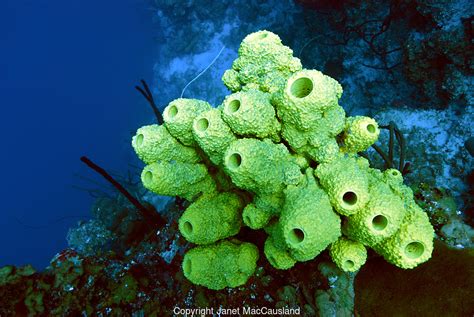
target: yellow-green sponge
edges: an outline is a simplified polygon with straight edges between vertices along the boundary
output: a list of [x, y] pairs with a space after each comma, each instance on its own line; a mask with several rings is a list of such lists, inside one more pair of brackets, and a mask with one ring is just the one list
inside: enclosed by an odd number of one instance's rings
[[259, 208], [254, 204], [250, 202], [244, 209], [242, 214], [243, 222], [250, 228], [255, 230], [260, 229], [266, 226], [271, 218], [272, 214], [269, 210], [265, 209]]
[[241, 214], [243, 206], [243, 202], [237, 194], [229, 193], [220, 193], [216, 195], [204, 195], [190, 205], [179, 219], [179, 229], [182, 235], [189, 241], [196, 244], [209, 244], [225, 238], [233, 236], [239, 232], [241, 227]]
[[284, 200], [284, 196], [283, 192], [276, 192], [278, 193], [263, 195], [255, 195], [253, 202], [249, 204], [244, 208], [243, 215], [243, 220], [246, 225], [251, 228], [255, 230], [260, 229], [266, 226], [272, 217], [280, 215]]
[[316, 121], [315, 124], [314, 131], [326, 134], [332, 137], [334, 137], [341, 133], [344, 129], [346, 123], [345, 110], [337, 104], [324, 109], [321, 114], [321, 118]]
[[214, 193], [216, 190], [216, 184], [209, 174], [204, 164], [195, 164], [175, 162], [174, 163], [166, 162], [157, 162], [146, 166], [142, 172], [141, 179], [144, 187], [157, 194], [161, 195], [182, 197], [188, 200], [192, 200], [198, 193]]
[[245, 284], [250, 276], [254, 273], [259, 255], [257, 247], [250, 243], [242, 242], [235, 240], [228, 241], [224, 240], [215, 244], [195, 247], [187, 252], [184, 257], [182, 266], [185, 277], [194, 284], [201, 285], [213, 290], [220, 290], [226, 287], [236, 287]]
[[383, 172], [383, 175], [386, 181], [392, 186], [398, 186], [401, 184], [403, 184], [403, 178], [402, 173], [397, 169], [395, 169], [391, 168], [393, 169], [388, 169]]
[[373, 118], [361, 116], [347, 118], [346, 123], [345, 131], [343, 139], [344, 143], [344, 152], [355, 153], [361, 152], [366, 150], [373, 144], [377, 141], [380, 131], [377, 122]]
[[429, 221], [428, 215], [417, 205], [414, 203], [409, 206], [407, 214], [402, 223], [398, 231], [388, 239], [383, 241], [378, 245], [374, 249], [381, 254], [389, 262], [401, 268], [407, 269], [412, 268], [428, 260], [431, 256], [433, 249], [434, 230]]
[[242, 85], [239, 79], [238, 73], [235, 69], [230, 69], [225, 71], [223, 75], [222, 80], [225, 85], [230, 91], [235, 92], [241, 90], [241, 85]]
[[316, 70], [301, 70], [290, 76], [283, 91], [274, 95], [274, 102], [276, 103], [278, 115], [284, 124], [290, 124], [295, 126], [304, 131], [312, 129], [318, 123], [318, 119], [324, 110], [338, 105], [338, 100], [342, 94], [342, 88], [338, 82], [332, 78]]
[[215, 165], [219, 165], [222, 161], [224, 152], [232, 141], [237, 139], [227, 124], [223, 120], [221, 116], [221, 109], [212, 109], [202, 113], [195, 118], [193, 122], [193, 134], [194, 138], [201, 148]]
[[[261, 30], [250, 34], [245, 37], [241, 43], [238, 52], [239, 56], [249, 57], [253, 57], [257, 60], [266, 60], [268, 56], [262, 56], [262, 54], [270, 54], [276, 56], [278, 50], [284, 50], [288, 53], [288, 57], [292, 56], [291, 55], [291, 49], [283, 45], [279, 36], [271, 32], [265, 30]], [[286, 65], [280, 64], [281, 67]], [[273, 61], [278, 65], [277, 61]], [[236, 68], [240, 69], [243, 67], [238, 67]]]
[[273, 218], [269, 223], [268, 225], [264, 227], [264, 231], [268, 234], [268, 236], [272, 238], [272, 242], [274, 246], [282, 250], [284, 250], [288, 249], [285, 240], [283, 233], [282, 226], [281, 222], [277, 219]]
[[387, 184], [371, 179], [369, 191], [370, 199], [366, 207], [361, 210], [357, 213], [348, 217], [347, 226], [344, 231], [350, 238], [369, 246], [373, 246], [379, 243], [384, 239], [388, 238], [397, 231], [406, 213], [405, 207], [403, 201], [396, 195], [392, 192]]
[[337, 159], [340, 153], [340, 150], [336, 140], [334, 137], [327, 136], [324, 134], [314, 133], [309, 140], [309, 145], [305, 149], [305, 151], [309, 157], [319, 163], [327, 163]]
[[264, 252], [266, 257], [271, 265], [277, 269], [285, 270], [290, 268], [294, 266], [296, 262], [296, 260], [292, 258], [288, 251], [288, 249], [284, 248], [279, 248], [275, 245], [271, 236], [266, 239], [264, 246]]
[[315, 171], [315, 175], [319, 178], [321, 184], [328, 194], [332, 205], [340, 214], [348, 216], [356, 213], [364, 208], [369, 199], [368, 186], [368, 175], [367, 170], [363, 169], [355, 158], [344, 156], [330, 162], [326, 163], [320, 164]]
[[254, 203], [256, 206], [258, 208], [266, 210], [271, 214], [274, 215], [280, 215], [283, 204], [285, 199], [284, 194], [282, 191], [278, 191], [280, 192], [270, 194], [262, 195], [256, 195], [254, 198]]
[[331, 136], [325, 131], [314, 130], [304, 131], [300, 130], [294, 126], [289, 124], [286, 124], [282, 126], [281, 136], [285, 139], [292, 150], [300, 155], [304, 155], [313, 160], [320, 163], [333, 161], [339, 154], [340, 150], [335, 138]]
[[281, 226], [285, 242], [290, 251], [291, 256], [298, 261], [307, 261], [314, 258], [330, 244], [335, 241], [341, 234], [341, 223], [340, 218], [333, 210], [327, 195], [317, 183], [313, 175], [313, 170], [309, 167], [306, 172], [306, 180], [297, 186], [289, 186], [285, 191], [286, 198], [280, 219]]
[[139, 158], [146, 164], [150, 164], [159, 161], [173, 161], [191, 163], [200, 162], [200, 157], [194, 148], [185, 146], [179, 142], [172, 136], [164, 125], [149, 125], [141, 127], [137, 130], [136, 134], [132, 139], [132, 145]]
[[353, 241], [343, 237], [342, 237], [330, 245], [330, 255], [334, 263], [342, 270], [348, 272], [354, 272], [358, 270], [366, 261], [367, 257], [367, 251], [363, 244], [359, 242]]
[[250, 90], [243, 92], [237, 92], [226, 97], [223, 103], [222, 112], [222, 118], [230, 127], [235, 134], [250, 137], [264, 138], [269, 137], [276, 141], [279, 141], [279, 135], [280, 125], [276, 117], [275, 111], [270, 102], [270, 94], [255, 90]]
[[194, 118], [203, 112], [211, 109], [212, 108], [210, 104], [204, 101], [193, 99], [178, 98], [178, 99], [172, 101], [163, 111], [163, 118], [166, 126], [170, 133], [183, 144], [187, 146], [198, 146], [194, 139], [192, 131], [192, 126]]
[[402, 174], [399, 170], [395, 169], [388, 169], [378, 176], [389, 185], [392, 190], [404, 200], [409, 199], [410, 201], [413, 197], [413, 193], [411, 189], [407, 186], [403, 184], [403, 178]]
[[300, 169], [286, 148], [283, 144], [275, 144], [268, 140], [246, 139], [238, 139], [230, 144], [225, 153], [224, 158], [224, 169], [231, 178], [234, 184], [240, 188], [250, 191], [257, 194], [269, 194], [279, 192], [288, 184], [296, 184], [299, 180], [301, 176]]
[[303, 68], [299, 59], [292, 56], [292, 50], [288, 47], [283, 45], [278, 35], [268, 31], [263, 30], [250, 34], [244, 38], [239, 48], [239, 56], [234, 62], [232, 66], [234, 72], [226, 72], [223, 77], [224, 83], [231, 91], [237, 91], [240, 84], [244, 90], [249, 87], [272, 93], [276, 91], [282, 87], [287, 78], [294, 72]]

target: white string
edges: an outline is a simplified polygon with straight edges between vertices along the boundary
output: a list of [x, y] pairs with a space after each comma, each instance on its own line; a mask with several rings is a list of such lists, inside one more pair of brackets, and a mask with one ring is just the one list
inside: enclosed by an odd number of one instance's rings
[[301, 57], [303, 51], [308, 45], [319, 37], [319, 35], [316, 36], [307, 41], [306, 43], [301, 49], [299, 53], [298, 58], [302, 58]]
[[183, 98], [184, 93], [187, 87], [191, 84], [203, 74], [210, 68], [219, 57], [224, 49], [225, 48], [225, 44], [221, 49], [218, 54], [208, 66], [203, 70], [194, 78], [183, 88], [180, 98]]

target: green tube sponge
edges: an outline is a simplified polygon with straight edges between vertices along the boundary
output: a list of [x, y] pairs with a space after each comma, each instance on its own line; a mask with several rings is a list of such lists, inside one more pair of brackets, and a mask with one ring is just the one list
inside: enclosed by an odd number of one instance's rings
[[292, 125], [287, 124], [282, 126], [282, 136], [294, 152], [300, 155], [306, 156], [315, 161], [320, 163], [333, 161], [339, 154], [340, 150], [335, 138], [330, 136], [324, 132], [312, 131], [314, 130], [306, 131], [302, 131], [296, 128]]
[[[272, 94], [284, 88], [288, 75], [292, 73], [292, 71], [283, 74], [278, 70], [268, 72], [260, 81], [260, 85], [256, 88], [262, 91]], [[299, 65], [299, 60], [295, 58], [295, 60], [299, 67], [295, 70], [300, 70], [302, 65]]]
[[233, 69], [230, 69], [225, 71], [223, 75], [222, 80], [224, 84], [230, 91], [235, 92], [240, 91], [241, 89], [241, 83], [239, 79], [238, 72]]
[[294, 161], [291, 155], [283, 144], [275, 144], [268, 140], [246, 139], [238, 139], [230, 144], [225, 153], [224, 158], [224, 169], [231, 178], [234, 184], [240, 188], [250, 191], [257, 194], [267, 194], [276, 193], [282, 190], [288, 184], [298, 183], [301, 173], [299, 167]]
[[195, 118], [193, 122], [193, 132], [194, 138], [201, 148], [208, 156], [212, 163], [219, 165], [222, 161], [224, 152], [232, 141], [237, 139], [235, 135], [232, 132], [229, 126], [223, 120], [221, 116], [221, 109], [212, 109], [202, 113]]
[[239, 232], [241, 227], [241, 214], [243, 207], [243, 202], [237, 194], [229, 193], [221, 193], [212, 196], [204, 195], [191, 204], [185, 211], [179, 220], [179, 230], [186, 240], [196, 244], [208, 244], [213, 243], [219, 240], [233, 236]]
[[159, 161], [173, 161], [189, 163], [195, 163], [200, 161], [200, 157], [194, 148], [188, 147], [181, 144], [172, 136], [164, 125], [149, 125], [141, 127], [137, 130], [136, 134], [132, 139], [132, 145], [139, 158], [146, 164], [150, 164]]
[[337, 104], [332, 106], [325, 108], [322, 112], [321, 118], [316, 121], [315, 124], [314, 130], [321, 133], [323, 132], [329, 136], [334, 137], [341, 133], [344, 130], [346, 122], [345, 111], [342, 107]]
[[345, 132], [343, 138], [344, 145], [343, 150], [350, 153], [356, 153], [361, 152], [366, 150], [373, 144], [377, 141], [380, 131], [377, 122], [373, 119], [369, 117], [359, 116], [347, 118], [346, 123]]
[[316, 70], [302, 70], [295, 73], [288, 79], [285, 87], [281, 92], [274, 95], [274, 101], [276, 105], [279, 118], [282, 120], [283, 124], [290, 124], [304, 131], [311, 130], [316, 125], [324, 110], [338, 105], [338, 100], [342, 94], [342, 88], [338, 82]]
[[284, 201], [284, 197], [283, 192], [278, 192], [273, 194], [259, 195], [255, 195], [253, 202], [247, 205], [244, 209], [242, 217], [245, 224], [249, 227], [255, 230], [260, 229], [266, 226], [269, 222], [272, 217], [279, 215]]
[[238, 87], [235, 78], [235, 74], [238, 78], [238, 81], [242, 86], [243, 91], [247, 85], [263, 91], [272, 93], [277, 91], [281, 87], [289, 76], [302, 68], [300, 60], [292, 56], [293, 51], [290, 48], [283, 45], [278, 35], [265, 30], [253, 33], [244, 38], [239, 48], [239, 56], [233, 63], [232, 68], [237, 73], [230, 72], [225, 74], [224, 81], [229, 88], [233, 91]]
[[222, 114], [222, 118], [230, 127], [235, 134], [243, 136], [262, 138], [270, 137], [275, 141], [279, 141], [279, 135], [280, 125], [276, 117], [275, 110], [270, 102], [270, 94], [255, 90], [250, 90], [243, 92], [237, 92], [226, 97], [223, 103]]
[[354, 272], [358, 270], [366, 262], [367, 256], [367, 251], [363, 244], [359, 242], [353, 241], [343, 237], [341, 237], [331, 245], [330, 250], [330, 255], [334, 263], [342, 270], [348, 272]]
[[292, 258], [287, 249], [280, 248], [276, 247], [273, 241], [273, 237], [268, 237], [265, 242], [264, 247], [264, 252], [266, 257], [271, 265], [277, 269], [288, 270], [296, 264], [296, 260]]
[[341, 223], [340, 218], [333, 210], [328, 197], [324, 191], [317, 183], [313, 175], [313, 171], [310, 167], [306, 172], [306, 180], [297, 186], [289, 186], [285, 191], [285, 201], [280, 219], [282, 233], [286, 244], [290, 251], [291, 256], [298, 261], [307, 261], [314, 258], [330, 244], [337, 240], [341, 233]]
[[255, 230], [260, 229], [266, 226], [271, 218], [273, 214], [267, 209], [258, 208], [255, 204], [251, 203], [246, 206], [243, 211], [242, 216], [244, 224], [251, 228]]
[[187, 146], [198, 146], [194, 139], [192, 131], [192, 126], [194, 118], [203, 112], [212, 109], [211, 105], [207, 102], [195, 99], [190, 99], [180, 98], [172, 101], [163, 111], [163, 118], [166, 126], [170, 133], [183, 144]]
[[383, 182], [387, 183], [391, 189], [396, 195], [402, 199], [406, 206], [408, 206], [414, 203], [414, 196], [413, 191], [410, 187], [403, 184], [403, 177], [400, 171], [393, 169], [389, 169], [383, 172], [376, 170], [370, 174], [377, 174], [377, 177]]
[[293, 153], [292, 155], [296, 164], [299, 166], [301, 171], [307, 170], [305, 169], [309, 167], [309, 160], [304, 155]]
[[[252, 63], [255, 61], [248, 61], [245, 63], [245, 67], [243, 67], [239, 70], [238, 75], [239, 81], [245, 84], [246, 85], [242, 87], [242, 91], [246, 89], [246, 87], [251, 86], [256, 89], [260, 89], [260, 85], [259, 83], [260, 79], [259, 72], [259, 65]], [[243, 56], [242, 58], [240, 58], [241, 61], [245, 60]]]
[[361, 156], [355, 155], [357, 154], [353, 154], [351, 155], [347, 155], [354, 158], [360, 170], [366, 170], [370, 175], [370, 170], [371, 170], [370, 166], [370, 162], [365, 158]]
[[293, 151], [301, 155], [305, 155], [309, 141], [313, 134], [312, 131], [302, 131], [293, 125], [287, 124], [282, 125], [281, 135], [284, 140], [288, 143]]
[[226, 287], [236, 287], [245, 284], [250, 276], [254, 273], [259, 255], [257, 247], [251, 243], [241, 242], [236, 240], [228, 241], [224, 240], [215, 244], [195, 247], [187, 252], [184, 256], [182, 267], [185, 277], [194, 284], [201, 285], [213, 290], [220, 290]]
[[[281, 40], [278, 35], [268, 31], [262, 30], [250, 34], [245, 37], [241, 43], [238, 52], [239, 56], [256, 56], [260, 54], [271, 53], [275, 53], [272, 49], [277, 49], [284, 46], [281, 44]], [[260, 59], [265, 56], [258, 56]]]
[[369, 193], [370, 199], [366, 207], [361, 210], [357, 213], [348, 217], [347, 228], [345, 225], [345, 233], [352, 239], [369, 246], [373, 246], [379, 243], [384, 239], [388, 238], [397, 231], [406, 213], [405, 207], [403, 201], [391, 191], [388, 185], [380, 182], [375, 181], [370, 184]]
[[310, 140], [310, 145], [306, 146], [304, 150], [310, 158], [314, 160], [319, 163], [327, 163], [332, 161], [336, 159], [340, 154], [340, 150], [338, 145], [336, 139], [332, 137], [328, 137], [323, 134], [315, 134]]
[[168, 196], [177, 196], [182, 197], [188, 200], [192, 200], [198, 193], [214, 193], [216, 190], [216, 185], [214, 181], [208, 173], [206, 166], [203, 164], [195, 164], [176, 162], [172, 163], [168, 162], [157, 162], [146, 166], [142, 172], [141, 179], [144, 187], [157, 194]]
[[393, 169], [388, 169], [383, 172], [383, 175], [386, 181], [389, 183], [397, 186], [398, 185], [403, 184], [403, 178], [402, 174], [399, 170], [395, 169], [391, 168]]
[[339, 155], [340, 150], [335, 137], [342, 131], [345, 123], [345, 112], [339, 105], [330, 107], [319, 114], [314, 114], [315, 123], [313, 123], [311, 129], [303, 131], [298, 126], [290, 124], [283, 124], [281, 134], [292, 150], [301, 155], [305, 155], [319, 163], [332, 161]]
[[281, 191], [274, 193], [270, 194], [266, 194], [256, 195], [254, 198], [254, 203], [256, 207], [260, 209], [267, 210], [270, 214], [275, 215], [280, 215], [283, 204], [285, 199], [283, 191]]
[[[260, 67], [260, 72], [271, 70], [267, 67], [271, 65], [281, 72], [294, 72], [300, 70], [302, 66], [300, 60], [292, 56], [293, 51], [288, 47], [283, 45], [279, 36], [266, 30], [262, 30], [248, 35], [243, 39], [238, 51], [239, 57], [251, 61]], [[241, 70], [244, 67], [240, 67]]]
[[429, 221], [428, 215], [417, 205], [414, 203], [408, 207], [408, 211], [398, 231], [388, 239], [383, 241], [378, 245], [374, 249], [379, 253], [389, 262], [401, 268], [406, 269], [413, 268], [422, 263], [428, 260], [431, 256], [433, 249], [434, 230]]
[[339, 158], [327, 163], [320, 164], [315, 171], [315, 174], [319, 179], [323, 187], [327, 192], [334, 207], [340, 214], [348, 216], [356, 213], [365, 207], [369, 199], [368, 188], [368, 174], [367, 170], [361, 169], [357, 159], [346, 156], [342, 156]]
[[281, 223], [278, 218], [272, 218], [269, 223], [268, 225], [263, 228], [266, 233], [270, 236], [272, 237], [274, 245], [278, 248], [283, 249], [287, 249], [286, 243], [283, 234]]

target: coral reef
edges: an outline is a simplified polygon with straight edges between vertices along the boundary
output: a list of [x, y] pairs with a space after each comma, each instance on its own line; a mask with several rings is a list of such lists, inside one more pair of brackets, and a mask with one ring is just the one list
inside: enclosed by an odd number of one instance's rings
[[[465, 180], [471, 169], [474, 159], [463, 145], [467, 136], [474, 134], [474, 127], [472, 123], [474, 119], [474, 107], [469, 107], [459, 112], [452, 108], [443, 111], [439, 110], [416, 110], [403, 107], [396, 109], [387, 109], [376, 114], [375, 119], [382, 124], [387, 124], [391, 121], [396, 122], [398, 127], [405, 134], [406, 150], [405, 157], [409, 159], [412, 168], [405, 178], [410, 184], [416, 184], [421, 181], [432, 186], [449, 188], [457, 199], [468, 188]], [[374, 151], [370, 150], [368, 154], [371, 162], [376, 166], [381, 167], [383, 166]], [[383, 145], [388, 143], [388, 135], [383, 133], [380, 136], [380, 141]], [[399, 155], [399, 149], [395, 147], [395, 155]]]
[[[177, 294], [181, 291], [177, 289], [169, 290], [167, 294], [162, 290], [156, 291], [158, 287], [175, 277], [167, 272], [157, 272], [153, 266], [165, 265], [163, 260], [155, 255], [150, 250], [146, 252], [142, 250], [144, 258], [142, 262], [149, 265], [138, 264], [131, 258], [123, 260], [112, 253], [107, 252], [100, 256], [82, 256], [71, 249], [67, 249], [56, 255], [51, 264], [44, 272], [36, 272], [29, 267], [21, 268], [4, 267], [0, 273], [0, 293], [2, 297], [2, 305], [0, 305], [0, 315], [5, 316], [19, 315], [40, 316], [91, 315], [95, 314], [104, 315], [128, 315], [132, 312], [138, 311], [157, 298], [163, 303], [172, 302], [173, 294]], [[161, 310], [160, 305], [156, 305], [148, 312], [153, 312], [155, 317], [169, 313]]]
[[164, 110], [164, 124], [141, 127], [133, 138], [132, 144], [137, 154], [147, 165], [141, 175], [143, 186], [160, 195], [180, 196], [191, 203], [179, 220], [180, 233], [189, 241], [199, 245], [185, 253], [183, 265], [185, 276], [194, 283], [216, 290], [243, 285], [253, 273], [258, 257], [257, 247], [250, 243], [241, 244], [253, 252], [245, 255], [231, 242], [222, 239], [234, 236], [240, 231], [242, 222], [253, 229], [264, 229], [268, 235], [264, 250], [269, 262], [278, 269], [288, 269], [297, 263], [312, 260], [330, 245], [334, 262], [344, 271], [356, 271], [366, 260], [366, 247], [372, 248], [390, 262], [402, 268], [413, 268], [431, 257], [434, 232], [426, 214], [415, 202], [410, 188], [403, 184], [403, 176], [396, 169], [388, 169], [384, 172], [369, 167], [369, 162], [357, 153], [368, 149], [379, 137], [378, 123], [371, 118], [359, 116], [346, 118], [344, 110], [338, 104], [343, 89], [336, 80], [317, 71], [303, 69], [299, 60], [292, 56], [292, 50], [282, 44], [279, 36], [268, 31], [258, 31], [245, 37], [239, 49], [239, 56], [223, 76], [224, 83], [232, 92], [217, 109], [202, 101], [182, 98], [171, 102]]
[[427, 1], [423, 0], [411, 1], [363, 1], [362, 3], [350, 1], [295, 0], [305, 7], [304, 16], [307, 28], [293, 47], [301, 47], [299, 56], [305, 64], [316, 65], [324, 65], [322, 70], [339, 80], [344, 85], [346, 93], [342, 101], [347, 107], [348, 112], [359, 112], [362, 108], [375, 110], [387, 106], [397, 107], [400, 103], [411, 107], [444, 108], [450, 104], [458, 104], [462, 106], [472, 106], [473, 73], [470, 64], [472, 57], [472, 50], [468, 49], [472, 36], [472, 17], [474, 12], [469, 2], [465, 0], [447, 1]]
[[114, 237], [113, 233], [106, 228], [104, 224], [95, 219], [85, 223], [81, 223], [77, 228], [70, 229], [67, 235], [68, 244], [79, 253], [87, 256], [96, 254], [100, 250], [108, 250], [113, 242]]
[[319, 316], [354, 316], [354, 299], [355, 295], [354, 290], [354, 274], [341, 271], [341, 270], [332, 263], [323, 262], [319, 264], [318, 268], [324, 276], [328, 278], [329, 286], [328, 290], [318, 290], [315, 294], [315, 301], [319, 311]]
[[460, 210], [455, 200], [450, 191], [441, 188], [432, 187], [425, 183], [421, 183], [415, 188], [414, 193], [417, 204], [421, 206], [427, 213], [438, 237], [441, 240], [452, 248], [465, 248], [474, 249], [474, 230], [469, 224], [469, 217]]

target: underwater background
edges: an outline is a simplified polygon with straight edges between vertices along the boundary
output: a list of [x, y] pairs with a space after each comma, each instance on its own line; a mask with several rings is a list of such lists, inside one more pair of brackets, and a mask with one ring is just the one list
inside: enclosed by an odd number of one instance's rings
[[81, 178], [91, 176], [79, 161], [80, 155], [89, 154], [113, 171], [128, 170], [128, 165], [135, 156], [130, 150], [130, 134], [149, 116], [143, 99], [132, 87], [141, 78], [152, 78], [156, 43], [153, 38], [152, 12], [146, 10], [146, 3], [138, 1], [100, 1], [2, 1], [0, 13], [2, 40], [1, 48], [0, 97], [3, 110], [1, 130], [4, 137], [1, 164], [5, 167], [2, 185], [1, 249], [0, 265], [30, 263], [39, 268], [44, 268], [57, 251], [68, 245], [65, 239], [68, 228], [79, 220], [90, 218], [89, 211], [94, 200], [88, 193], [76, 188], [102, 189]]
[[[469, 316], [473, 314], [474, 256], [474, 182], [473, 161], [474, 151], [473, 26], [474, 4], [468, 0], [319, 1], [315, 0], [225, 1], [186, 0], [98, 1], [5, 1], [1, 2], [0, 97], [3, 136], [0, 235], [0, 316], [19, 315], [173, 315], [173, 307], [235, 307], [244, 305], [280, 307], [301, 307], [303, 315], [342, 316], [429, 316], [442, 310], [446, 316]], [[404, 182], [414, 190], [416, 202], [427, 212], [436, 234], [434, 258], [415, 270], [401, 270], [373, 255], [358, 273], [344, 273], [331, 263], [328, 253], [285, 272], [261, 264], [248, 286], [216, 292], [192, 284], [182, 275], [180, 261], [190, 245], [179, 233], [177, 222], [188, 202], [156, 195], [145, 189], [139, 180], [143, 165], [131, 147], [131, 139], [139, 127], [157, 122], [152, 108], [135, 86], [149, 85], [155, 103], [161, 112], [171, 101], [180, 97], [202, 99], [217, 107], [230, 92], [220, 78], [238, 56], [238, 48], [245, 35], [263, 29], [276, 33], [301, 61], [304, 68], [317, 69], [337, 80], [345, 90], [339, 102], [349, 116], [368, 115], [387, 126], [392, 120], [405, 137]], [[84, 155], [98, 164], [144, 204], [151, 204], [166, 222], [156, 230], [117, 189], [79, 160]], [[365, 153], [375, 167], [383, 169], [385, 163], [373, 148]], [[389, 147], [389, 132], [382, 130], [378, 143], [383, 150]], [[249, 229], [238, 235], [257, 239]], [[401, 154], [395, 147], [395, 158]]]

